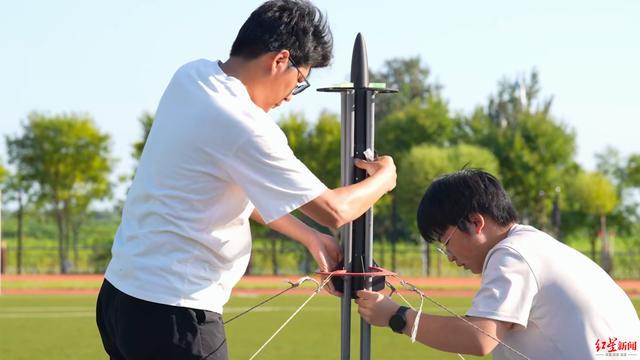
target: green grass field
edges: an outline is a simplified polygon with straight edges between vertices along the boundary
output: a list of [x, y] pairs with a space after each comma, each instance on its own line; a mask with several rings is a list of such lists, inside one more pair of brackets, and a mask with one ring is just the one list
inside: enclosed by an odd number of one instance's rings
[[[2, 279], [2, 289], [99, 289], [102, 283], [102, 279], [98, 280], [63, 280], [49, 281], [26, 279], [15, 279], [10, 280]], [[285, 280], [264, 281], [256, 282], [241, 280], [233, 289], [249, 290], [264, 289], [283, 289], [288, 286]], [[426, 285], [418, 283], [417, 287], [425, 291], [444, 290], [452, 291], [459, 290], [469, 290], [471, 291], [479, 289], [477, 285], [453, 284], [432, 284]], [[283, 275], [283, 279], [288, 278], [295, 280], [301, 275], [292, 275], [287, 277]]]
[[[95, 324], [95, 296], [1, 295], [0, 300], [0, 358], [10, 360], [45, 358], [52, 360], [63, 359], [106, 359]], [[316, 296], [265, 349], [257, 359], [333, 359], [339, 357], [339, 299], [329, 296]], [[226, 328], [231, 359], [248, 359], [307, 297], [304, 295], [287, 295], [276, 299], [264, 306], [228, 324]], [[372, 359], [457, 359], [457, 355], [439, 352], [418, 344], [412, 344], [408, 337], [395, 335], [388, 329], [374, 328], [372, 343]], [[229, 317], [255, 304], [265, 297], [235, 297], [227, 304], [225, 316]], [[470, 304], [471, 298], [438, 298], [441, 303], [462, 314]], [[357, 359], [359, 321], [354, 310], [352, 321], [352, 358]], [[430, 313], [439, 314], [444, 313], [429, 303], [425, 303], [425, 310]], [[640, 299], [634, 299], [634, 304], [640, 312]], [[465, 356], [466, 360], [476, 357]]]
[[[313, 299], [309, 304], [263, 351], [258, 358], [267, 359], [335, 359], [340, 357], [340, 330], [339, 299], [328, 296], [322, 296]], [[279, 298], [270, 303], [265, 311], [250, 313], [227, 325], [226, 329], [228, 334], [231, 358], [238, 359], [248, 359], [307, 297], [301, 296], [287, 296], [284, 300]], [[437, 351], [418, 344], [412, 344], [408, 337], [396, 335], [386, 328], [373, 328], [372, 333], [372, 359], [459, 359], [456, 355]], [[352, 320], [352, 359], [359, 359], [358, 351], [359, 345], [359, 319], [354, 305]], [[458, 313], [463, 313], [470, 304], [472, 299], [462, 298], [440, 298], [439, 301]], [[255, 303], [256, 298], [235, 298], [226, 309], [228, 316]], [[443, 314], [443, 312], [429, 304], [425, 304], [425, 310], [431, 313]], [[464, 357], [468, 359], [474, 359], [477, 357]]]
[[[105, 359], [96, 327], [94, 314], [95, 296], [31, 296], [3, 295], [0, 299], [0, 340], [0, 359], [36, 359], [47, 353], [47, 359]], [[339, 357], [340, 341], [339, 299], [328, 296], [316, 296], [305, 308], [263, 351], [257, 359], [323, 359]], [[264, 306], [228, 324], [226, 329], [229, 341], [230, 359], [248, 359], [295, 310], [306, 299], [306, 295], [287, 295], [276, 299]], [[373, 329], [372, 359], [386, 359], [399, 357], [433, 359], [456, 359], [455, 355], [435, 351], [423, 346], [412, 344], [408, 337], [395, 336], [389, 329]], [[236, 297], [229, 302], [226, 308], [226, 316], [229, 317], [255, 304], [265, 297]], [[454, 311], [463, 312], [470, 303], [470, 299], [460, 298], [439, 299]], [[352, 343], [353, 358], [357, 358], [359, 322], [354, 307]], [[436, 309], [428, 308], [430, 312], [439, 313]]]

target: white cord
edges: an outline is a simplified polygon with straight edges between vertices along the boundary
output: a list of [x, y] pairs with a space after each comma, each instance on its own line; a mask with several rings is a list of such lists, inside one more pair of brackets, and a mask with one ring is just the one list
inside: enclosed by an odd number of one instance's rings
[[422, 295], [419, 309], [416, 316], [413, 326], [411, 334], [411, 339], [412, 343], [415, 343], [416, 339], [417, 332], [419, 325], [419, 324], [421, 317], [424, 302], [424, 298]]
[[[412, 343], [415, 343], [416, 334], [417, 334], [418, 325], [415, 324], [420, 321], [421, 316], [422, 312], [424, 297], [422, 292], [418, 290], [418, 292], [416, 287], [416, 289], [409, 289], [415, 292], [421, 297], [421, 301], [420, 310], [419, 310], [414, 323], [414, 327], [412, 330]], [[392, 284], [387, 281], [385, 281], [387, 285], [392, 289], [392, 291], [389, 296], [390, 298], [393, 294], [397, 294], [411, 309], [415, 311], [415, 309], [401, 293], [397, 291], [397, 290]], [[461, 360], [466, 360], [460, 353], [456, 353]], [[404, 282], [400, 278], [396, 276], [403, 286], [406, 286], [401, 282]]]
[[319, 293], [322, 288], [326, 285], [331, 278], [332, 274], [330, 274], [323, 282], [321, 285], [316, 288], [316, 289], [296, 311], [289, 317], [261, 347], [253, 354], [249, 360], [253, 360], [271, 341], [278, 334], [304, 307], [313, 297]]
[[[425, 298], [431, 302], [455, 317], [459, 319], [500, 344], [504, 346], [511, 351], [523, 358], [523, 359], [530, 360], [528, 357], [487, 332], [451, 310], [425, 294], [413, 285], [401, 279], [396, 275], [402, 286], [411, 291], [418, 293], [422, 297], [420, 298]], [[462, 357], [459, 353], [458, 355]]]

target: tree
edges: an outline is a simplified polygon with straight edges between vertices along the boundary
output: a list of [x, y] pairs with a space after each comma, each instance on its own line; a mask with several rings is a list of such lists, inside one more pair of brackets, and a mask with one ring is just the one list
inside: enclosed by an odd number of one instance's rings
[[454, 172], [466, 167], [482, 169], [500, 178], [500, 170], [498, 160], [489, 150], [477, 146], [462, 144], [450, 147], [440, 147], [426, 144], [413, 147], [407, 155], [402, 160], [398, 168], [398, 182], [396, 191], [399, 202], [398, 210], [404, 222], [411, 225], [411, 229], [414, 234], [419, 235], [415, 220], [416, 213], [419, 202], [427, 188], [435, 179], [443, 175]]
[[596, 167], [598, 171], [606, 176], [612, 183], [615, 187], [618, 198], [621, 200], [616, 208], [608, 217], [608, 224], [615, 226], [619, 233], [630, 234], [638, 221], [639, 216], [638, 211], [639, 204], [637, 200], [636, 193], [640, 185], [640, 155], [632, 154], [625, 159], [618, 150], [612, 147], [607, 147], [603, 152], [596, 154], [597, 163]]
[[7, 171], [3, 164], [1, 157], [0, 160], [0, 184], [3, 184], [7, 175]]
[[154, 121], [154, 115], [148, 112], [144, 112], [138, 119], [138, 122], [142, 129], [142, 138], [138, 141], [133, 144], [133, 148], [132, 157], [137, 160], [139, 160], [141, 156], [148, 137], [151, 130], [152, 125]]
[[[447, 103], [440, 96], [441, 86], [429, 79], [431, 72], [427, 66], [422, 64], [420, 56], [403, 59], [399, 58], [387, 60], [380, 71], [371, 73], [371, 81], [385, 83], [387, 87], [398, 89], [398, 94], [380, 95], [376, 97], [376, 149], [379, 153], [392, 155], [397, 162], [415, 145], [427, 143], [442, 145], [449, 142], [454, 128], [452, 120], [449, 116]], [[396, 270], [396, 245], [400, 238], [407, 237], [406, 225], [402, 223], [402, 219], [397, 213], [398, 205], [395, 191], [387, 198], [375, 204], [377, 218], [374, 237], [380, 241], [383, 250], [385, 239], [389, 239], [391, 243], [391, 269]]]
[[626, 185], [637, 188], [640, 187], [640, 154], [633, 154], [628, 157], [626, 169], [627, 176], [626, 181]]
[[309, 123], [303, 115], [299, 113], [294, 113], [282, 118], [279, 122], [281, 128], [287, 137], [289, 145], [300, 160], [317, 176], [322, 180], [324, 184], [331, 188], [340, 187], [340, 165], [341, 161], [340, 154], [340, 123], [336, 115], [323, 112], [313, 126]]
[[24, 178], [19, 171], [14, 174], [12, 174], [6, 179], [2, 188], [3, 196], [3, 201], [9, 201], [13, 202], [18, 206], [15, 212], [17, 223], [16, 236], [17, 240], [16, 261], [16, 269], [18, 274], [22, 274], [23, 235], [25, 212], [26, 207], [33, 201], [33, 187], [31, 182], [24, 179]]
[[[416, 99], [404, 109], [393, 112], [384, 119], [379, 121], [376, 130], [376, 148], [378, 153], [392, 155], [398, 164], [412, 147], [422, 144], [431, 144], [441, 146], [449, 144], [454, 136], [456, 127], [454, 121], [449, 116], [447, 104], [441, 98], [431, 97], [423, 100]], [[407, 238], [406, 224], [403, 222], [403, 218], [397, 214], [398, 207], [397, 198], [398, 191], [393, 191], [388, 198], [375, 204], [375, 211], [378, 215], [374, 232], [374, 237], [380, 240], [383, 250], [385, 239], [389, 239], [391, 243], [391, 267], [394, 271], [396, 267], [396, 245], [400, 238]]]
[[[613, 269], [611, 245], [608, 238], [606, 218], [616, 207], [619, 201], [614, 185], [602, 174], [598, 172], [579, 172], [572, 182], [573, 184], [567, 190], [571, 199], [571, 205], [573, 209], [582, 213], [588, 216], [594, 216], [598, 217], [600, 224], [599, 234], [602, 240], [601, 257], [602, 266], [609, 274]], [[591, 245], [591, 256], [595, 261], [595, 238], [592, 236]]]
[[35, 185], [37, 199], [53, 217], [57, 225], [60, 271], [65, 274], [68, 269], [68, 252], [72, 236], [75, 250], [78, 244], [77, 235], [89, 205], [92, 201], [105, 198], [110, 194], [110, 185], [108, 178], [112, 165], [112, 161], [109, 154], [109, 136], [100, 132], [95, 126], [89, 115], [67, 114], [50, 116], [40, 113], [34, 112], [28, 115], [28, 121], [22, 125], [23, 136], [6, 139], [10, 163], [15, 165], [23, 179]]
[[596, 167], [598, 171], [608, 177], [616, 187], [619, 196], [621, 195], [627, 182], [627, 173], [625, 168], [624, 159], [618, 150], [608, 145], [602, 152], [595, 154], [596, 160]]
[[[4, 182], [7, 175], [7, 170], [6, 170], [2, 161], [2, 158], [0, 158], [0, 208], [2, 207], [2, 203], [6, 200], [3, 197], [3, 193], [5, 190], [5, 186]], [[0, 232], [0, 257], [5, 249], [2, 246], [1, 239], [2, 237]], [[0, 272], [4, 272], [4, 263], [2, 263], [0, 268]], [[0, 211], [0, 229], [2, 220], [1, 215], [1, 208]]]
[[376, 148], [379, 152], [396, 156], [401, 156], [406, 153], [414, 146], [427, 143], [428, 144], [443, 146], [449, 144], [455, 135], [456, 123], [449, 115], [449, 110], [447, 104], [439, 98], [429, 98], [423, 103], [413, 103], [402, 109], [390, 114], [378, 124], [376, 131]]
[[[295, 154], [322, 182], [330, 188], [339, 187], [341, 183], [340, 172], [341, 167], [340, 148], [340, 123], [336, 115], [326, 112], [322, 112], [315, 124], [309, 123], [302, 113], [293, 113], [279, 119], [279, 125], [287, 137], [288, 143]], [[265, 232], [262, 236], [271, 240], [273, 271], [277, 273], [276, 243], [281, 236], [272, 231], [265, 229], [261, 230]], [[297, 215], [306, 223], [315, 228], [319, 228], [319, 225], [301, 213]], [[305, 269], [309, 267], [310, 255], [306, 252], [302, 263]]]
[[386, 83], [387, 87], [398, 89], [398, 94], [380, 95], [376, 97], [376, 149], [380, 152], [398, 157], [407, 152], [415, 145], [426, 143], [441, 145], [447, 144], [454, 136], [455, 122], [449, 115], [448, 105], [440, 96], [441, 86], [430, 81], [429, 77], [431, 72], [427, 65], [423, 67], [420, 56], [404, 59], [398, 58], [385, 61], [381, 71], [370, 74], [372, 81]]
[[552, 98], [546, 99], [540, 99], [541, 88], [539, 82], [538, 72], [534, 69], [531, 73], [528, 81], [523, 77], [514, 81], [504, 77], [499, 83], [497, 94], [490, 97], [487, 108], [487, 112], [494, 125], [500, 128], [512, 126], [518, 122], [519, 115], [523, 113], [528, 113], [542, 115], [545, 117], [549, 116], [552, 103]]
[[416, 103], [421, 103], [430, 98], [439, 98], [441, 86], [428, 80], [431, 72], [427, 66], [423, 66], [420, 56], [405, 58], [396, 58], [385, 61], [380, 71], [376, 72], [371, 72], [370, 79], [373, 82], [386, 83], [387, 88], [394, 88], [398, 90], [397, 94], [377, 96], [375, 101], [376, 105], [376, 122], [385, 120], [387, 116], [397, 111], [402, 110], [411, 104]]
[[538, 101], [539, 89], [537, 74], [534, 70], [528, 83], [522, 80], [513, 82], [503, 81], [499, 84], [498, 95], [491, 97], [487, 110], [477, 109], [472, 116], [463, 122], [461, 132], [461, 139], [490, 149], [499, 161], [503, 181], [525, 223], [531, 223], [543, 229], [547, 224], [556, 188], [560, 185], [568, 170], [574, 167], [573, 157], [575, 152], [575, 135], [563, 125], [555, 121], [550, 114], [551, 100]]

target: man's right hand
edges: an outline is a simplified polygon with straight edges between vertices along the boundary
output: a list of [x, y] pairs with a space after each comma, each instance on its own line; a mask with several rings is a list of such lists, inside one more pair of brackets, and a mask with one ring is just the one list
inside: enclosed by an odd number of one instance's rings
[[355, 159], [354, 164], [357, 167], [366, 171], [369, 176], [376, 174], [386, 177], [386, 184], [388, 185], [387, 192], [395, 189], [397, 176], [396, 172], [396, 168], [392, 157], [384, 155], [386, 156], [380, 156], [374, 160], [370, 161], [359, 159]]
[[362, 181], [324, 192], [306, 204], [300, 207], [301, 211], [318, 223], [331, 228], [337, 228], [356, 219], [364, 213], [379, 199], [396, 186], [396, 169], [393, 160], [390, 156], [381, 156], [372, 161], [360, 160], [354, 160], [354, 165], [366, 171], [370, 176]]
[[[317, 263], [321, 272], [330, 272], [336, 270], [337, 265], [342, 259], [342, 249], [338, 244], [334, 237], [326, 234], [315, 231], [315, 235], [312, 241], [307, 244], [307, 248]], [[325, 288], [330, 294], [340, 297], [342, 294], [336, 291], [331, 282], [330, 281], [326, 283]], [[323, 284], [327, 276], [323, 276], [321, 281]]]

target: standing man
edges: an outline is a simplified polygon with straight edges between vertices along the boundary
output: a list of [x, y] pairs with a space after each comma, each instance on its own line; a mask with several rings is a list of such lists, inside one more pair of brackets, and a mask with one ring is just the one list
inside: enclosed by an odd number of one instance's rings
[[245, 272], [251, 252], [249, 217], [305, 245], [323, 271], [333, 270], [341, 257], [340, 249], [333, 238], [310, 228], [290, 214], [296, 208], [323, 226], [336, 228], [359, 217], [383, 195], [395, 187], [396, 174], [391, 157], [382, 157], [373, 162], [359, 161], [355, 163], [371, 176], [360, 183], [332, 190], [327, 188], [294, 155], [284, 134], [266, 112], [309, 87], [308, 77], [311, 69], [327, 66], [332, 56], [332, 35], [324, 17], [316, 7], [304, 0], [271, 0], [255, 10], [241, 28], [226, 61], [197, 60], [181, 67], [175, 74], [161, 98], [155, 119], [125, 204], [120, 225], [113, 244], [112, 256], [97, 303], [97, 321], [105, 350], [112, 359], [227, 359], [227, 347], [221, 314], [233, 287]]
[[[438, 244], [449, 260], [476, 274], [482, 274], [481, 287], [466, 315], [467, 323], [455, 317], [422, 314], [416, 338], [419, 342], [442, 351], [478, 355], [493, 353], [494, 359], [591, 359], [609, 342], [637, 343], [640, 338], [640, 321], [630, 300], [619, 286], [596, 264], [579, 252], [559, 242], [547, 234], [529, 226], [517, 224], [517, 216], [508, 196], [496, 178], [485, 172], [477, 170], [463, 170], [435, 180], [428, 188], [420, 204], [417, 214], [418, 227], [423, 237], [429, 242]], [[415, 311], [402, 307], [381, 294], [368, 291], [359, 291], [359, 312], [371, 325], [389, 326], [396, 332], [410, 335], [417, 315]]]

